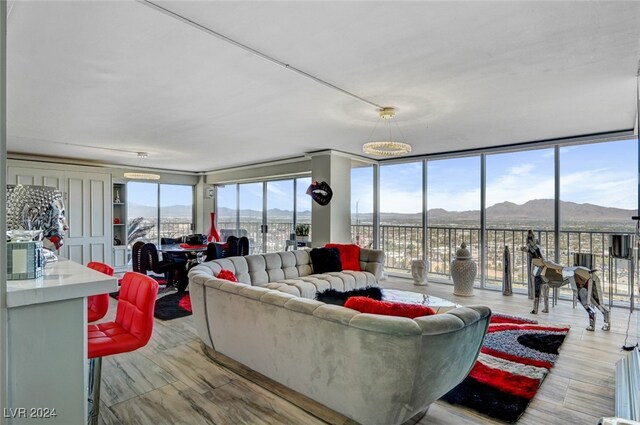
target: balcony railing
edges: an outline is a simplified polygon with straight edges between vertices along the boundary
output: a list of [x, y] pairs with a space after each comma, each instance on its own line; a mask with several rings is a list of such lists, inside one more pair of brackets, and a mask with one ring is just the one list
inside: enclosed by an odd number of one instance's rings
[[[630, 295], [628, 261], [613, 259], [609, 270], [608, 236], [617, 232], [582, 230], [560, 231], [558, 261], [564, 265], [573, 265], [573, 252], [587, 253], [595, 255], [595, 265], [607, 299], [610, 285], [615, 301], [628, 301]], [[513, 289], [527, 291], [527, 254], [519, 249], [526, 244], [527, 229], [488, 228], [486, 238], [485, 287], [496, 289], [502, 287], [503, 255], [505, 246], [509, 247], [511, 257]], [[429, 273], [432, 278], [450, 279], [450, 265], [456, 250], [463, 241], [467, 244], [474, 261], [480, 264], [480, 227], [469, 227], [428, 226], [426, 230], [426, 256], [429, 261]], [[380, 246], [385, 254], [385, 270], [408, 273], [413, 260], [422, 258], [422, 226], [396, 225], [380, 225]], [[261, 222], [245, 222], [240, 225], [240, 236], [247, 236], [250, 240], [252, 253], [281, 251], [294, 228], [292, 222], [270, 223], [266, 239], [266, 247], [262, 246]], [[533, 229], [546, 259], [555, 260], [555, 231], [548, 229]], [[352, 240], [362, 247], [373, 247], [373, 225], [351, 225]], [[219, 221], [218, 226], [220, 233], [236, 234], [235, 222]], [[184, 223], [184, 231], [191, 223]], [[569, 294], [568, 287], [562, 291]]]
[[[573, 253], [587, 253], [595, 255], [595, 265], [607, 298], [611, 286], [614, 301], [628, 301], [630, 292], [628, 264], [626, 260], [611, 259], [611, 271], [609, 265], [608, 236], [617, 232], [574, 230], [560, 232], [559, 251], [558, 259], [560, 264], [573, 265]], [[503, 255], [505, 246], [509, 246], [512, 269], [512, 284], [515, 289], [526, 290], [528, 277], [527, 254], [519, 249], [526, 244], [527, 229], [508, 229], [488, 228], [486, 238], [486, 252], [485, 285], [490, 288], [500, 288], [502, 284], [503, 268]], [[429, 272], [431, 277], [450, 279], [450, 265], [456, 250], [463, 241], [467, 244], [474, 260], [479, 264], [480, 227], [460, 227], [428, 226], [426, 233], [427, 258], [429, 262]], [[413, 260], [422, 258], [422, 226], [390, 225], [380, 225], [380, 245], [385, 254], [385, 269], [398, 272], [409, 272]], [[534, 232], [541, 246], [545, 258], [555, 261], [555, 231], [535, 229]], [[352, 240], [364, 247], [371, 246], [373, 241], [373, 225], [352, 225]], [[569, 293], [569, 289], [564, 287], [563, 292]]]
[[263, 241], [262, 222], [242, 222], [238, 233], [235, 221], [218, 221], [218, 229], [225, 240], [224, 235], [228, 235], [245, 236], [249, 238], [250, 244], [250, 253], [274, 252], [283, 251], [285, 247], [286, 240], [290, 239], [290, 235], [294, 230], [293, 222], [273, 222], [268, 225], [268, 230], [266, 234], [266, 246], [262, 247]]

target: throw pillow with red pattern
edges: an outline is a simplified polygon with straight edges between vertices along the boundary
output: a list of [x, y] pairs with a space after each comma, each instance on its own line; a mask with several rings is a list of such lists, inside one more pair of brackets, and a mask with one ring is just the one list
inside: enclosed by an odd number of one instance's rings
[[330, 244], [325, 245], [326, 248], [334, 248], [338, 249], [342, 266], [342, 270], [361, 271], [360, 262], [359, 260], [360, 256], [360, 246], [353, 244]]

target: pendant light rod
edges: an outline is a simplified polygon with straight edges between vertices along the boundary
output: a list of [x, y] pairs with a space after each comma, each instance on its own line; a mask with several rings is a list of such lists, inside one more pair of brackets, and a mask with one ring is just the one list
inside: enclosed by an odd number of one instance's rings
[[244, 50], [252, 54], [282, 67], [318, 83], [376, 108], [380, 110], [384, 107], [344, 89], [291, 65], [266, 54], [258, 50], [231, 38], [170, 10], [151, 1], [147, 0], [137, 0], [138, 2], [194, 27], [227, 43]]

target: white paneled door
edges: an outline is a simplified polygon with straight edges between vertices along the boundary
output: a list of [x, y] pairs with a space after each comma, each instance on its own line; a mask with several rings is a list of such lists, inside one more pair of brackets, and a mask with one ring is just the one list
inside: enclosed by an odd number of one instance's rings
[[65, 179], [68, 194], [67, 211], [67, 219], [69, 227], [65, 241], [68, 251], [68, 258], [85, 265], [90, 261], [98, 261], [111, 264], [111, 247], [112, 241], [111, 232], [111, 179], [109, 174], [90, 174], [78, 172], [66, 172]]

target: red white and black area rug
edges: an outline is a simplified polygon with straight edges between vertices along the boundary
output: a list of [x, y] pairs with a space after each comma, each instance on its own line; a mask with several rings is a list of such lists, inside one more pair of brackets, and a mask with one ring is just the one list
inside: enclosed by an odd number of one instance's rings
[[478, 360], [465, 380], [442, 398], [450, 403], [464, 405], [488, 416], [510, 422], [516, 422], [535, 395], [542, 382], [553, 366], [559, 354], [559, 349], [569, 331], [569, 325], [538, 324], [534, 321], [507, 315], [493, 314]]
[[154, 313], [154, 317], [163, 320], [170, 320], [191, 315], [192, 311], [191, 302], [189, 293], [179, 292], [173, 292], [161, 297], [156, 300]]

